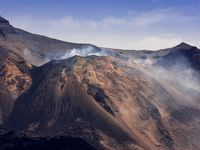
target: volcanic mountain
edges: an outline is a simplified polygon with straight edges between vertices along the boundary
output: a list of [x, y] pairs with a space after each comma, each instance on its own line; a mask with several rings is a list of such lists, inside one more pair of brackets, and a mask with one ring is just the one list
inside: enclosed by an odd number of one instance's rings
[[82, 149], [139, 150], [196, 150], [200, 149], [200, 69], [200, 50], [196, 47], [183, 43], [171, 48], [156, 51], [140, 50], [142, 51], [112, 49], [99, 47], [89, 44], [77, 44], [65, 42], [34, 34], [15, 28], [9, 24], [7, 20], [0, 18], [0, 89], [0, 118], [1, 122], [0, 149]]

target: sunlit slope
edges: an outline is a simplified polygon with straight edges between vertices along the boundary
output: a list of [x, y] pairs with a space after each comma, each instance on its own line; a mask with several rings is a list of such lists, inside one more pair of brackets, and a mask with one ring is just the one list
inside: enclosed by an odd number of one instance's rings
[[[96, 129], [95, 133], [103, 138], [92, 139], [94, 143], [97, 143], [105, 148], [118, 149], [122, 149], [121, 145], [126, 145], [126, 149], [133, 149], [139, 147], [146, 149], [186, 149], [198, 149], [199, 145], [199, 109], [199, 91], [183, 89], [177, 85], [175, 86], [168, 80], [159, 76], [152, 71], [149, 74], [149, 69], [140, 64], [126, 62], [110, 57], [102, 57], [92, 56], [84, 58], [78, 56], [65, 60], [53, 61], [39, 68], [35, 73], [37, 77], [29, 91], [24, 95], [19, 98], [12, 113], [9, 118], [6, 124], [12, 128], [19, 130], [39, 131], [43, 134], [55, 134], [56, 131], [64, 132], [70, 125], [75, 124], [81, 128], [86, 124]], [[83, 130], [77, 136], [86, 136]], [[87, 137], [90, 142], [92, 140]], [[190, 138], [190, 143], [187, 142]]]

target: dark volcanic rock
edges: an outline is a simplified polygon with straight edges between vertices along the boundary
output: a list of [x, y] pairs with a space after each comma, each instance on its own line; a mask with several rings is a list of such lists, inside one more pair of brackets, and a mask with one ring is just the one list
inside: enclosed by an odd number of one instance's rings
[[155, 122], [155, 123], [160, 134], [161, 143], [162, 142], [163, 142], [172, 150], [176, 149], [174, 147], [174, 142], [169, 132], [163, 124], [162, 119], [161, 121], [161, 116], [158, 110], [153, 104], [149, 104], [148, 109], [147, 107], [148, 111], [149, 115], [150, 115]]
[[30, 137], [26, 135], [22, 135], [14, 133], [16, 132], [11, 131], [3, 134], [0, 134], [0, 149], [3, 150], [95, 150], [95, 148], [84, 140], [85, 139], [71, 137], [67, 136], [51, 137]]
[[90, 84], [89, 83], [87, 91], [88, 93], [89, 94], [93, 96], [94, 98], [103, 108], [114, 116], [115, 116], [115, 115], [107, 99], [108, 99], [108, 97], [101, 88], [96, 85]]

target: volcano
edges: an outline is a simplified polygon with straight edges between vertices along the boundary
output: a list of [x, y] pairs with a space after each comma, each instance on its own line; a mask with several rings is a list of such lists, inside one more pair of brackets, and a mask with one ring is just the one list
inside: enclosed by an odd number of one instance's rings
[[197, 47], [182, 43], [174, 47], [155, 51], [143, 50], [139, 51], [133, 50], [123, 50], [107, 48], [103, 48], [90, 44], [78, 44], [61, 41], [43, 36], [30, 33], [14, 27], [5, 19], [0, 17], [0, 113], [0, 147], [2, 150], [13, 149], [69, 149], [73, 150], [82, 149], [129, 150], [196, 150], [200, 149], [200, 59], [200, 51]]

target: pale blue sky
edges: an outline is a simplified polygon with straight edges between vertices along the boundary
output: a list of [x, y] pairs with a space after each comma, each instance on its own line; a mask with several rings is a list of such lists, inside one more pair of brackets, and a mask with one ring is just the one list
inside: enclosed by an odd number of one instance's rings
[[129, 49], [157, 49], [174, 46], [183, 41], [196, 46], [200, 47], [200, 0], [100, 0], [23, 0], [0, 0], [1, 7], [0, 14], [7, 19], [15, 26], [32, 32], [49, 36], [67, 41], [82, 43], [91, 43], [99, 46]]

